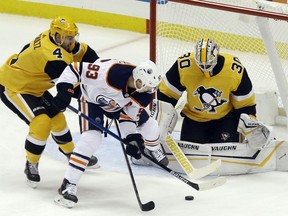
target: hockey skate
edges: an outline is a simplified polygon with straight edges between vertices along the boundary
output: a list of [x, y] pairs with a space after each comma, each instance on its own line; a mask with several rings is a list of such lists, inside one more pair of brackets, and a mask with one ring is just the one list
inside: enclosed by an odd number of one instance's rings
[[76, 185], [71, 183], [66, 179], [64, 179], [61, 186], [58, 190], [58, 194], [55, 198], [54, 201], [58, 204], [65, 207], [69, 208], [73, 208], [78, 201], [78, 199], [76, 195], [77, 191], [77, 189]]
[[33, 188], [35, 188], [37, 187], [39, 182], [40, 182], [40, 176], [38, 170], [38, 163], [34, 164], [33, 164], [28, 161], [26, 161], [25, 169], [24, 172], [26, 175], [27, 179], [26, 181], [27, 185]]
[[100, 165], [98, 163], [98, 158], [97, 157], [92, 155], [87, 166], [88, 169], [96, 169], [100, 168]]
[[160, 148], [154, 151], [149, 151], [152, 157], [154, 158], [160, 163], [165, 166], [168, 166], [169, 162], [168, 158], [166, 156]]
[[[96, 169], [100, 168], [100, 165], [98, 163], [98, 158], [96, 156], [92, 155], [88, 163], [87, 168], [90, 169]], [[71, 154], [72, 153], [67, 153], [63, 152], [61, 148], [59, 148], [59, 151], [67, 157], [68, 161], [69, 161]]]
[[[165, 166], [168, 166], [169, 162], [168, 158], [166, 156], [160, 148], [154, 151], [153, 151], [146, 149], [144, 150], [146, 154], [150, 155], [151, 156], [155, 159], [160, 163]], [[153, 162], [146, 158], [142, 156], [139, 160], [138, 158], [138, 160], [132, 157], [131, 156], [131, 160], [132, 164], [143, 166], [158, 166], [153, 163]]]

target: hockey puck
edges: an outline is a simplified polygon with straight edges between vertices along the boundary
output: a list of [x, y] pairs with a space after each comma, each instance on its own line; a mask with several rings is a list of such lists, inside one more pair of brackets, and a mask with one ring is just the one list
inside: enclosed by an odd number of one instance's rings
[[185, 196], [185, 200], [188, 201], [194, 200], [194, 196]]

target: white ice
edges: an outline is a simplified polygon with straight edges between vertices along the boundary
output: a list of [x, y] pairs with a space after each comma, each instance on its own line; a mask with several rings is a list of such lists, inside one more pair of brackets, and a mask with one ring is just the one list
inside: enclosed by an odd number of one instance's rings
[[[233, 176], [228, 176], [226, 184], [216, 189], [201, 192], [197, 192], [187, 185], [164, 171], [153, 167], [148, 168], [132, 166], [142, 203], [153, 200], [156, 205], [155, 209], [145, 213], [140, 210], [135, 196], [119, 142], [110, 137], [106, 138], [96, 155], [99, 157], [101, 168], [96, 170], [88, 170], [82, 177], [78, 189], [79, 202], [72, 210], [56, 205], [53, 200], [62, 181], [67, 164], [56, 151], [56, 147], [50, 139], [40, 163], [39, 169], [42, 180], [37, 189], [31, 189], [25, 183], [24, 167], [25, 159], [24, 141], [29, 128], [14, 114], [0, 102], [0, 134], [1, 138], [0, 155], [0, 215], [23, 216], [49, 216], [53, 215], [66, 216], [82, 215], [91, 216], [133, 216], [140, 215], [163, 216], [182, 216], [186, 215], [205, 216], [272, 216], [286, 216], [288, 211], [287, 199], [288, 195], [288, 176], [286, 172], [278, 172]], [[81, 34], [80, 40], [89, 44], [103, 57], [117, 58], [136, 63], [149, 58], [149, 45], [148, 36], [136, 33], [79, 24]], [[43, 31], [49, 28], [50, 20], [12, 15], [0, 14], [0, 27], [1, 31], [0, 52], [1, 65], [12, 53], [18, 53], [26, 43]], [[78, 118], [74, 113], [66, 111], [67, 119], [71, 130], [77, 141], [78, 135]], [[185, 195], [194, 195], [195, 201], [184, 201]], [[286, 133], [285, 128], [281, 131]]]

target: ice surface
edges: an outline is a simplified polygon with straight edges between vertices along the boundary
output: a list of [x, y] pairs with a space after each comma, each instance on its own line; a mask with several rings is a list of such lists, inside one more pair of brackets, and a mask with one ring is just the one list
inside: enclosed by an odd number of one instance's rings
[[[41, 176], [41, 183], [37, 189], [31, 189], [25, 183], [24, 167], [25, 161], [24, 141], [28, 131], [28, 127], [0, 102], [0, 133], [1, 137], [0, 166], [0, 215], [19, 216], [77, 216], [81, 215], [94, 216], [134, 216], [139, 215], [164, 216], [182, 216], [186, 215], [205, 216], [253, 216], [257, 215], [266, 216], [286, 216], [288, 211], [287, 199], [288, 195], [288, 174], [284, 172], [273, 172], [249, 175], [227, 176], [228, 182], [223, 186], [212, 190], [201, 192], [196, 191], [166, 172], [154, 167], [147, 168], [132, 166], [141, 199], [143, 203], [153, 200], [156, 205], [154, 210], [145, 213], [140, 210], [134, 193], [123, 155], [119, 143], [110, 137], [104, 139], [102, 146], [96, 154], [100, 161], [101, 168], [96, 170], [89, 170], [82, 176], [78, 189], [79, 203], [72, 209], [66, 209], [55, 204], [53, 200], [62, 181], [67, 164], [62, 156], [57, 153], [56, 148], [50, 139], [46, 150], [40, 162], [39, 169]], [[86, 42], [99, 52], [99, 56], [117, 58], [137, 63], [148, 58], [149, 49], [148, 36], [136, 33], [79, 24], [81, 35], [79, 40]], [[14, 53], [18, 53], [27, 42], [49, 27], [50, 20], [4, 14], [0, 14], [1, 42], [1, 50], [0, 54], [1, 64], [5, 62], [6, 58]], [[76, 140], [78, 135], [78, 116], [67, 110], [66, 115], [70, 128]], [[192, 201], [185, 201], [186, 195], [192, 195], [196, 198]], [[281, 134], [286, 137], [287, 130], [282, 129]]]

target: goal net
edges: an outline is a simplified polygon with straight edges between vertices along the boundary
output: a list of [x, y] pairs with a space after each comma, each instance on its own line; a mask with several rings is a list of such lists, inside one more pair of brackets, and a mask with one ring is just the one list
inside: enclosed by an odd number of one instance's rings
[[[262, 93], [269, 93], [262, 99], [263, 103], [257, 105], [257, 109], [266, 108], [265, 112], [269, 111], [271, 103], [276, 104], [277, 110], [273, 110], [278, 116], [285, 115], [287, 108], [287, 101], [288, 87], [287, 83], [288, 73], [288, 9], [284, 4], [260, 0], [213, 0], [209, 1], [189, 0], [151, 0], [150, 7], [150, 56], [152, 60], [156, 61], [160, 68], [164, 73], [169, 69], [179, 56], [187, 52], [193, 52], [195, 44], [200, 38], [208, 37], [216, 42], [220, 48], [220, 53], [228, 53], [236, 55], [246, 68], [251, 79], [256, 93], [256, 97]], [[282, 124], [287, 121], [282, 118], [275, 118], [276, 122], [270, 121], [270, 124], [277, 123], [277, 119], [282, 119]], [[276, 97], [275, 102], [268, 100], [271, 95]], [[266, 115], [271, 115], [271, 111]]]

